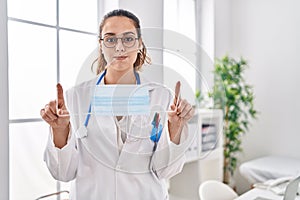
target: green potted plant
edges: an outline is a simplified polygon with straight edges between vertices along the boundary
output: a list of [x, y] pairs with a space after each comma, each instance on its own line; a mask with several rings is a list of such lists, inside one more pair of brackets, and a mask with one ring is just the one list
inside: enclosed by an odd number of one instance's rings
[[[254, 107], [254, 95], [252, 86], [246, 83], [244, 76], [244, 72], [248, 65], [246, 61], [242, 58], [239, 61], [225, 55], [223, 58], [215, 60], [214, 68], [214, 85], [212, 91], [208, 94], [213, 100], [214, 109], [219, 109], [223, 110], [224, 124], [223, 130], [224, 136], [224, 171], [223, 182], [229, 184], [232, 177], [237, 167], [238, 155], [242, 150], [241, 145], [241, 136], [247, 132], [250, 124], [251, 119], [255, 119], [257, 115], [257, 112]], [[196, 91], [196, 99], [201, 100], [199, 97], [200, 92]]]

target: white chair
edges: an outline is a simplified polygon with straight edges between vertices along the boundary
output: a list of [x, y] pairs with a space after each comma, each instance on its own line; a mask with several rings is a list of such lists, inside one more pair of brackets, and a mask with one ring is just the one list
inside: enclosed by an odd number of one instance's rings
[[199, 188], [199, 192], [200, 200], [232, 200], [238, 197], [237, 193], [230, 187], [227, 185], [219, 181], [213, 180], [209, 180], [202, 183]]

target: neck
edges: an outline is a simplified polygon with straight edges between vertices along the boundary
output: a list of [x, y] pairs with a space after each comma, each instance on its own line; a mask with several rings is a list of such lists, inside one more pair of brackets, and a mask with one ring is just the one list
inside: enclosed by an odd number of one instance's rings
[[133, 69], [126, 71], [117, 71], [113, 70], [108, 67], [107, 70], [107, 72], [104, 78], [105, 84], [136, 84], [136, 78]]

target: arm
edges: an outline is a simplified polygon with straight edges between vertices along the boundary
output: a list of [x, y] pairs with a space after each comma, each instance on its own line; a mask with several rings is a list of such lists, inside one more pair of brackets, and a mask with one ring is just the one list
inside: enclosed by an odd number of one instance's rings
[[66, 182], [74, 179], [76, 176], [77, 169], [79, 157], [79, 153], [77, 149], [76, 138], [74, 132], [70, 131], [69, 136], [68, 140], [67, 138], [67, 144], [63, 146], [65, 147], [60, 148], [56, 147], [54, 143], [54, 135], [50, 127], [50, 132], [48, 141], [44, 154], [44, 159], [51, 174], [56, 180], [64, 181]]
[[154, 156], [154, 167], [158, 178], [170, 178], [175, 175], [181, 172], [183, 166], [185, 162], [185, 151], [191, 143], [193, 137], [188, 134], [188, 127], [187, 122], [192, 118], [194, 114], [194, 110], [190, 104], [185, 100], [180, 99], [180, 82], [177, 82], [175, 90], [175, 97], [170, 107], [172, 112], [168, 112], [168, 120], [164, 127], [169, 127], [164, 130], [163, 136], [158, 144], [158, 149]]
[[185, 162], [185, 151], [190, 143], [189, 141], [193, 137], [189, 137], [187, 124], [182, 127], [182, 131], [179, 138], [180, 142], [179, 144], [176, 144], [170, 140], [169, 136], [170, 134], [168, 130], [169, 129], [165, 129], [161, 139], [158, 144], [158, 148], [154, 155], [153, 161], [154, 163], [154, 171], [156, 171], [156, 174], [159, 179], [168, 179], [181, 172]]
[[44, 159], [53, 177], [58, 180], [67, 181], [74, 179], [76, 172], [78, 160], [78, 155], [76, 147], [76, 141], [70, 125], [70, 118], [69, 113], [66, 107], [63, 94], [63, 90], [60, 84], [57, 84], [57, 100], [49, 102], [41, 111], [41, 115], [44, 120], [50, 125], [50, 132], [47, 146], [44, 155]]

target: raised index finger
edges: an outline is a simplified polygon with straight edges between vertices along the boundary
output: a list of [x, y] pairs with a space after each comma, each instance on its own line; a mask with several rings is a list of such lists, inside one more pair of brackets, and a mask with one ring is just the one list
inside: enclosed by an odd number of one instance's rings
[[57, 87], [57, 108], [59, 109], [64, 108], [65, 104], [64, 100], [63, 89], [60, 83], [58, 83], [56, 87]]
[[175, 92], [174, 105], [176, 105], [177, 106], [180, 100], [180, 92], [181, 82], [179, 81], [177, 81], [175, 88]]

